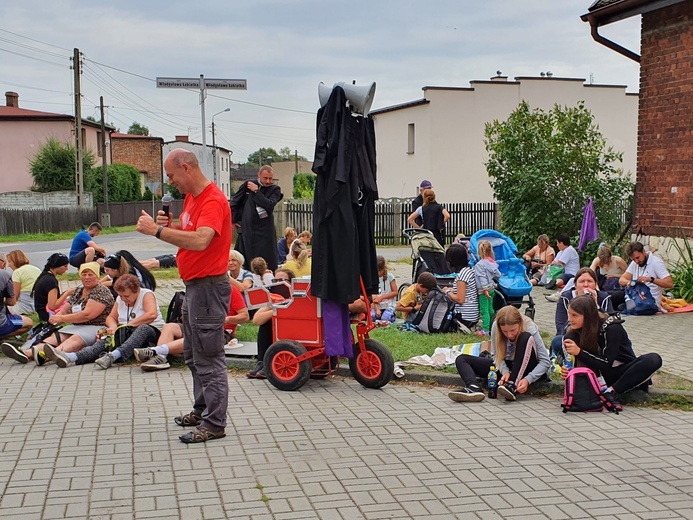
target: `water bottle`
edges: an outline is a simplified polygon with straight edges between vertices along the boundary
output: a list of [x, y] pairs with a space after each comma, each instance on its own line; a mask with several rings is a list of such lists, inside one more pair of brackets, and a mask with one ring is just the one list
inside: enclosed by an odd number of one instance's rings
[[574, 356], [568, 353], [565, 357], [564, 363], [564, 367], [569, 370], [573, 369], [574, 365]]
[[488, 397], [491, 399], [497, 399], [497, 389], [498, 385], [497, 374], [495, 365], [491, 365], [489, 373], [487, 377]]

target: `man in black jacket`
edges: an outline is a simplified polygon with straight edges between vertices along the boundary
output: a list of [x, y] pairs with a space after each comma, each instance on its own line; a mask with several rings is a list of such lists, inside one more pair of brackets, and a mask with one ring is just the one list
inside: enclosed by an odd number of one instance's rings
[[240, 186], [238, 191], [231, 200], [232, 221], [239, 234], [234, 248], [242, 253], [245, 259], [244, 269], [250, 270], [250, 263], [254, 257], [262, 257], [272, 271], [277, 270], [276, 237], [273, 214], [274, 207], [283, 197], [280, 187], [273, 184], [274, 171], [269, 165], [264, 165], [259, 169], [257, 182], [247, 181]]

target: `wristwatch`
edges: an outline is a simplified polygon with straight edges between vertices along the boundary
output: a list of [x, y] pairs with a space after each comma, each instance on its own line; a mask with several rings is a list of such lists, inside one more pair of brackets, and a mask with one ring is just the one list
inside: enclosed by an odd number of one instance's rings
[[651, 277], [651, 283], [654, 283], [655, 282], [655, 278], [653, 277]]

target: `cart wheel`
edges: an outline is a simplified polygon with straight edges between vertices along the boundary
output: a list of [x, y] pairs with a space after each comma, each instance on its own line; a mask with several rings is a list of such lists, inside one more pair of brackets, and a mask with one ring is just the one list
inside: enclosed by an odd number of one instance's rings
[[536, 309], [533, 307], [528, 307], [525, 311], [525, 315], [531, 319], [534, 320], [535, 314]]
[[265, 355], [264, 360], [267, 378], [272, 385], [281, 390], [288, 391], [293, 391], [299, 389], [307, 382], [310, 377], [312, 365], [309, 360], [299, 363], [295, 359], [306, 352], [306, 348], [298, 342], [290, 340], [282, 340], [276, 342], [270, 346]]
[[399, 286], [397, 297], [398, 301], [400, 300], [405, 289], [412, 285], [409, 283], [404, 283]]
[[387, 347], [378, 341], [371, 339], [365, 339], [365, 349], [362, 351], [357, 343], [354, 347], [354, 357], [349, 360], [350, 369], [354, 377], [359, 383], [368, 388], [380, 388], [389, 383], [392, 377], [394, 370], [394, 360], [391, 353]]

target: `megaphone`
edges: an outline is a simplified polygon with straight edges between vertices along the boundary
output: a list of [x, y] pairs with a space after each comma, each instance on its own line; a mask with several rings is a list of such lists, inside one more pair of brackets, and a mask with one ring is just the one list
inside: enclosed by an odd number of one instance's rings
[[344, 82], [335, 83], [332, 88], [327, 87], [322, 81], [318, 86], [318, 95], [321, 106], [324, 106], [328, 101], [333, 89], [338, 86], [344, 90], [348, 103], [354, 113], [360, 114], [365, 116], [369, 113], [375, 95], [376, 83], [372, 82], [369, 86], [358, 86]]

